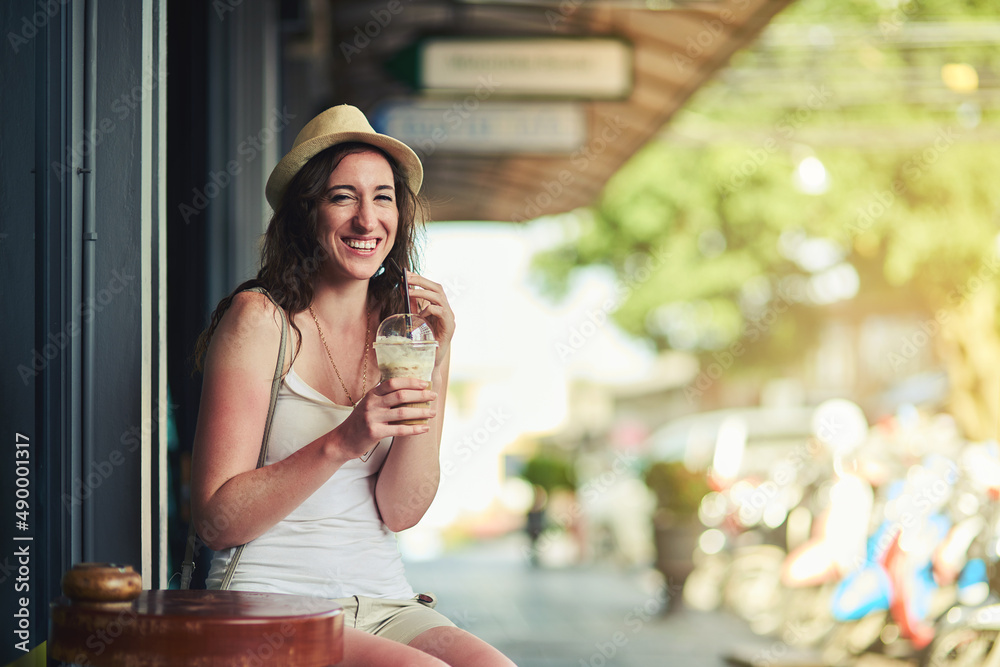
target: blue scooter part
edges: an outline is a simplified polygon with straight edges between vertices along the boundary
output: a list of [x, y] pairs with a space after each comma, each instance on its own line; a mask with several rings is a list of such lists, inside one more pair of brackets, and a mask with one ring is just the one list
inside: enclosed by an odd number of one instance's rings
[[[913, 564], [912, 583], [909, 587], [909, 597], [903, 600], [908, 618], [926, 620], [929, 614], [934, 594], [939, 588], [933, 574], [933, 564], [929, 557], [922, 565]], [[940, 514], [934, 514], [926, 518], [929, 530], [924, 533], [924, 538], [930, 540], [932, 544], [938, 544], [944, 539], [951, 527], [951, 520]]]
[[899, 530], [893, 521], [887, 521], [882, 522], [874, 532], [868, 539], [866, 545], [866, 565], [871, 565], [880, 562], [894, 539], [893, 531]]
[[963, 605], [970, 606], [977, 606], [983, 604], [989, 596], [989, 585], [986, 562], [979, 557], [968, 561], [962, 570], [956, 583], [958, 602]]
[[848, 575], [837, 587], [831, 601], [831, 612], [834, 619], [839, 622], [858, 620], [875, 611], [889, 610], [892, 593], [892, 585], [888, 575], [880, 565], [870, 564], [859, 570]]
[[978, 558], [968, 560], [959, 575], [957, 582], [959, 589], [980, 583], [988, 583], [987, 566], [984, 559]]

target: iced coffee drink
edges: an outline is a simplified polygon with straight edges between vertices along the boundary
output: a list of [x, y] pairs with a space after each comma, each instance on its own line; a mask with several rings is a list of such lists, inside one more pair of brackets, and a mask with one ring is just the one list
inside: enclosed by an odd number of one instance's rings
[[[387, 319], [380, 325], [374, 346], [382, 381], [400, 377], [415, 378], [431, 382], [437, 346], [429, 327], [423, 320], [415, 316], [394, 315]], [[391, 422], [395, 424], [426, 424], [428, 419], [414, 419]], [[426, 402], [408, 403], [408, 407], [427, 408], [430, 404]]]

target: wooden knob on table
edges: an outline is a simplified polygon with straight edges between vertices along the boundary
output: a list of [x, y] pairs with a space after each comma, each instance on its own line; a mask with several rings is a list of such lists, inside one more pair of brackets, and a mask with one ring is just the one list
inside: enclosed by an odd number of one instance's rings
[[62, 590], [65, 595], [75, 602], [125, 602], [137, 598], [142, 589], [141, 575], [134, 570], [132, 566], [109, 563], [80, 563], [64, 574], [62, 581]]

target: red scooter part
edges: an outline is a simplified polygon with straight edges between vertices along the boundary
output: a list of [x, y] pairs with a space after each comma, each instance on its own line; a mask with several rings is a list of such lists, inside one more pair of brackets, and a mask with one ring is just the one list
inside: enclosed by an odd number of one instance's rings
[[921, 590], [921, 582], [918, 572], [926, 563], [914, 563], [912, 557], [900, 547], [898, 534], [887, 551], [885, 558], [885, 568], [894, 587], [890, 607], [890, 614], [900, 630], [900, 636], [909, 640], [918, 651], [931, 643], [935, 633], [934, 627], [925, 620], [920, 610]]

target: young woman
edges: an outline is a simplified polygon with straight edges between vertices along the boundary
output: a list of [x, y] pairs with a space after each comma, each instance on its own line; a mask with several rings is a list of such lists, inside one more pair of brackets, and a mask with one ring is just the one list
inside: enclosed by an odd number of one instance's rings
[[[395, 378], [381, 383], [372, 344], [378, 323], [389, 314], [402, 312], [402, 300], [388, 259], [408, 270], [413, 264], [422, 169], [416, 154], [402, 143], [374, 132], [361, 112], [345, 104], [327, 110], [308, 123], [268, 180], [266, 194], [275, 212], [265, 235], [260, 272], [219, 304], [198, 348], [204, 371], [203, 392], [194, 446], [193, 514], [199, 533], [216, 553], [208, 577], [209, 588], [219, 588], [237, 546], [246, 544], [232, 575], [230, 589], [335, 598], [345, 609], [345, 665], [512, 665], [498, 650], [459, 628], [433, 609], [433, 596], [415, 594], [405, 577], [394, 533], [415, 525], [428, 509], [438, 485], [442, 414], [448, 383], [450, 344], [456, 324], [442, 286], [408, 271], [412, 309], [431, 325], [439, 345], [431, 384], [411, 378]], [[264, 466], [257, 468], [282, 330], [282, 311], [289, 322], [290, 338]], [[426, 425], [393, 425], [402, 419], [429, 419]], [[427, 409], [407, 406], [419, 401], [429, 402]]]

